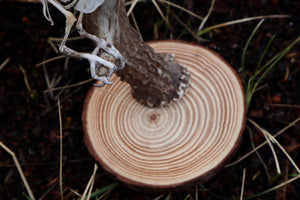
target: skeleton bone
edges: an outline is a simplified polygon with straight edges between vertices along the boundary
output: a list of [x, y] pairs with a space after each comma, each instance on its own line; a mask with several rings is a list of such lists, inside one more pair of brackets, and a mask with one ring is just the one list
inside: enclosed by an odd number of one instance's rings
[[[103, 83], [98, 85], [93, 84], [100, 87], [108, 84], [114, 83], [110, 81], [111, 76], [116, 70], [123, 69], [125, 64], [122, 56], [118, 50], [112, 45], [108, 43], [103, 39], [97, 37], [88, 33], [83, 29], [82, 24], [82, 19], [83, 13], [91, 13], [106, 0], [79, 0], [75, 5], [74, 1], [70, 3], [66, 6], [61, 5], [60, 3], [54, 0], [40, 0], [43, 5], [43, 10], [45, 18], [53, 24], [51, 16], [49, 12], [47, 2], [48, 2], [58, 9], [66, 18], [66, 22], [65, 33], [64, 37], [59, 47], [60, 52], [68, 56], [77, 58], [81, 59], [82, 58], [86, 59], [90, 62], [91, 75], [94, 79], [102, 81]], [[91, 54], [87, 53], [81, 53], [68, 48], [65, 44], [71, 29], [75, 23], [76, 19], [72, 13], [65, 8], [75, 7], [75, 9], [81, 12], [78, 19], [76, 26], [79, 34], [95, 42], [96, 47]], [[100, 49], [102, 49], [107, 53], [113, 56], [120, 67], [118, 67], [114, 64], [98, 56]], [[71, 0], [60, 0], [65, 3]], [[107, 71], [107, 73], [97, 73], [102, 71]]]

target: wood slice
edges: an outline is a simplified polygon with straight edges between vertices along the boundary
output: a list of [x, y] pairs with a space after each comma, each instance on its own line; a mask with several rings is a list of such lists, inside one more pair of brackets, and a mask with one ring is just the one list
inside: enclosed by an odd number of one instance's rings
[[191, 75], [189, 90], [182, 99], [168, 106], [160, 108], [151, 108], [143, 106], [132, 98], [130, 86], [114, 77], [115, 83], [103, 88], [92, 87], [86, 98], [83, 113], [84, 140], [89, 151], [102, 166], [107, 171], [121, 181], [132, 186], [156, 189], [166, 189], [185, 186], [195, 182], [200, 183], [206, 181], [218, 172], [236, 148], [243, 132], [245, 121], [245, 100], [242, 85], [235, 71], [221, 58], [215, 53], [200, 46], [174, 41], [162, 41], [150, 43], [156, 52], [169, 53], [174, 54], [179, 63], [187, 67]]

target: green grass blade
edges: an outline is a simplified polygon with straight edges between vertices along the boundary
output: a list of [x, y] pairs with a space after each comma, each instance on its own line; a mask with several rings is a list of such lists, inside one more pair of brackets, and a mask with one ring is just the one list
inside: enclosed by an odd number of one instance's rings
[[262, 61], [264, 57], [272, 42], [276, 36], [275, 34], [274, 34], [269, 41], [264, 50], [257, 64], [256, 70], [254, 71], [257, 71], [261, 65]]
[[242, 53], [241, 64], [242, 75], [244, 80], [246, 80], [245, 65], [244, 67], [245, 61], [245, 56], [249, 45], [251, 41], [258, 29], [264, 21], [264, 19], [260, 20], [259, 22], [254, 29], [251, 34], [247, 41]]
[[120, 183], [117, 182], [113, 183], [109, 185], [105, 186], [100, 189], [95, 191], [96, 192], [91, 193], [90, 198], [93, 198], [102, 194], [109, 190], [110, 190], [118, 186], [119, 184]]
[[166, 196], [165, 200], [170, 200], [172, 196], [172, 193], [170, 193]]
[[294, 45], [299, 41], [300, 41], [300, 36], [295, 40], [288, 46], [278, 54], [271, 60], [274, 60], [270, 63], [268, 62], [263, 68], [262, 66], [262, 70], [266, 69], [260, 77], [256, 82], [253, 89], [256, 90], [257, 86], [259, 85], [262, 80], [269, 72], [282, 58], [284, 56], [289, 52], [291, 48], [293, 48]]
[[259, 193], [246, 197], [245, 199], [253, 199], [257, 197], [259, 197], [271, 192], [280, 188], [290, 183], [295, 181], [300, 178], [300, 175], [295, 177], [291, 179], [290, 179], [287, 181], [273, 187], [269, 189]]

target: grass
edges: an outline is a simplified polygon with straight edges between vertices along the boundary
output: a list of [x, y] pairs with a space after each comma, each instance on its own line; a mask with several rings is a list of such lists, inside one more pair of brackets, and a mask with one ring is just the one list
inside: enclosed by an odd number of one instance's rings
[[260, 85], [262, 81], [265, 77], [278, 63], [295, 45], [296, 43], [300, 41], [300, 36], [299, 36], [289, 45], [281, 51], [274, 56], [273, 58], [266, 62], [266, 64], [262, 65], [262, 62], [272, 43], [275, 37], [275, 35], [272, 36], [269, 41], [261, 55], [259, 59], [255, 70], [253, 76], [252, 74], [248, 80], [247, 79], [245, 65], [246, 55], [249, 45], [253, 38], [255, 34], [264, 21], [264, 19], [262, 19], [256, 26], [253, 30], [249, 38], [248, 39], [243, 51], [241, 60], [241, 64], [242, 76], [244, 80], [245, 84], [246, 106], [246, 109], [249, 110], [250, 105], [252, 98], [254, 94], [259, 88]]
[[[299, 36], [285, 48], [268, 61], [264, 61], [265, 57], [272, 47], [275, 39], [276, 35], [271, 36], [261, 55], [259, 56], [255, 70], [253, 75], [249, 76], [246, 69], [247, 61], [247, 52], [251, 43], [257, 32], [267, 18], [280, 18], [291, 17], [288, 15], [273, 15], [252, 17], [236, 20], [215, 25], [205, 28], [205, 24], [213, 13], [214, 0], [212, 3], [207, 15], [203, 18], [193, 13], [180, 5], [163, 0], [151, 0], [151, 2], [161, 17], [161, 22], [165, 23], [166, 27], [170, 28], [173, 25], [169, 23], [172, 16], [175, 22], [182, 25], [184, 29], [180, 36], [182, 36], [186, 31], [192, 35], [197, 42], [200, 37], [214, 30], [230, 26], [255, 20], [260, 20], [250, 35], [243, 50], [241, 57], [241, 67], [242, 75], [245, 85], [247, 111], [251, 110], [251, 103], [256, 92], [258, 92], [265, 79], [270, 73], [295, 45], [300, 40]], [[276, 147], [282, 152], [292, 164], [297, 173], [288, 174], [289, 179], [272, 187], [245, 197], [245, 190], [247, 190], [248, 181], [247, 176], [250, 172], [244, 167], [241, 182], [236, 184], [240, 186], [240, 194], [231, 194], [236, 196], [236, 198], [222, 196], [217, 194], [218, 192], [201, 185], [202, 190], [208, 192], [213, 198], [220, 199], [251, 199], [260, 197], [285, 186], [300, 179], [300, 174], [299, 168], [295, 162], [278, 141], [276, 137], [282, 134], [288, 129], [299, 123], [300, 118], [297, 118], [280, 131], [273, 135], [252, 119], [248, 119], [249, 124], [259, 132], [263, 134], [266, 141], [255, 147], [248, 153], [242, 155], [240, 159], [228, 165], [227, 168], [231, 167], [235, 167], [254, 153], [258, 153], [259, 149], [268, 144], [273, 155], [278, 174], [283, 174], [280, 165], [280, 158], [277, 156]], [[63, 172], [63, 136], [63, 126], [61, 114], [60, 100], [61, 92], [54, 96], [54, 91], [64, 91], [64, 89], [72, 87], [79, 87], [83, 84], [90, 82], [91, 80], [59, 87], [55, 87], [62, 78], [58, 75], [54, 76], [51, 81], [45, 69], [45, 77], [47, 81], [48, 88], [47, 93], [52, 94], [53, 99], [57, 100], [57, 104], [59, 115], [60, 139], [59, 180], [61, 199], [64, 197]], [[99, 189], [94, 189], [93, 185], [96, 177], [98, 167], [95, 163], [93, 172], [84, 192], [77, 198], [86, 199], [99, 197], [102, 199], [107, 198], [113, 190], [117, 190], [120, 185], [118, 182], [113, 182], [104, 186]], [[23, 171], [14, 152], [12, 151], [0, 141], [0, 146], [11, 155], [26, 189], [27, 194], [23, 195], [28, 199], [35, 199], [33, 192], [30, 188]], [[184, 23], [180, 18], [173, 14], [172, 8], [175, 9], [204, 20], [200, 22], [199, 28], [196, 32], [191, 29], [189, 23]], [[195, 186], [196, 195], [192, 194], [192, 191], [185, 192], [184, 199], [198, 199], [198, 186]], [[176, 193], [167, 193], [165, 194], [158, 194], [156, 199], [163, 199], [168, 200], [176, 197]], [[138, 0], [132, 0], [128, 15], [134, 11], [136, 5], [144, 1]], [[26, 76], [26, 71], [22, 70], [24, 77], [24, 81], [27, 87], [30, 88], [29, 80]], [[0, 71], [5, 67], [11, 58], [8, 58], [1, 64]], [[42, 65], [55, 60], [63, 57], [56, 57], [40, 64]], [[280, 176], [275, 175], [274, 183]], [[70, 98], [67, 95], [65, 99]]]

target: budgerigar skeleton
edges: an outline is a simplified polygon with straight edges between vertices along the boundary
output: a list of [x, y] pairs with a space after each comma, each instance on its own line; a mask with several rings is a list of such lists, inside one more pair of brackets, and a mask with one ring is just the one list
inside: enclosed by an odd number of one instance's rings
[[[104, 39], [97, 37], [88, 33], [83, 29], [82, 20], [83, 13], [90, 13], [95, 11], [98, 7], [102, 5], [105, 0], [59, 0], [67, 5], [63, 5], [59, 2], [54, 0], [39, 0], [43, 5], [43, 13], [46, 19], [51, 22], [52, 26], [54, 23], [49, 12], [48, 3], [49, 3], [59, 10], [66, 18], [65, 34], [59, 46], [59, 51], [67, 56], [86, 59], [90, 62], [91, 75], [93, 78], [102, 82], [103, 83], [94, 86], [103, 86], [107, 84], [111, 84], [114, 83], [110, 81], [111, 75], [116, 71], [124, 68], [124, 61], [122, 56], [118, 50], [111, 44], [107, 43]], [[92, 53], [81, 53], [71, 49], [66, 46], [66, 42], [69, 35], [71, 29], [77, 20], [76, 27], [80, 35], [92, 40], [96, 44], [96, 48], [94, 49]], [[98, 56], [100, 49], [114, 57], [115, 61], [114, 63], [106, 60]], [[78, 20], [76, 18], [68, 9], [73, 8], [80, 12]]]

